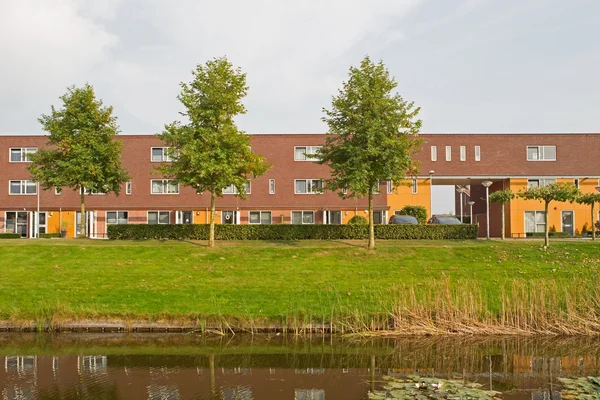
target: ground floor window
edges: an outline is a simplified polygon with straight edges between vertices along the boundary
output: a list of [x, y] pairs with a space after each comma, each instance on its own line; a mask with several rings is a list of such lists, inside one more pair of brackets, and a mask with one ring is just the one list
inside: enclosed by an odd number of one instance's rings
[[127, 224], [128, 222], [128, 212], [126, 211], [107, 211], [106, 214], [106, 224]]
[[336, 225], [342, 224], [342, 211], [340, 210], [330, 210], [323, 212], [325, 213], [324, 218], [325, 216], [325, 220], [324, 223], [329, 224], [338, 224]]
[[169, 224], [170, 222], [170, 212], [168, 211], [149, 211], [147, 215], [147, 223], [150, 224]]
[[224, 224], [239, 224], [238, 217], [239, 219], [239, 212], [237, 211], [229, 210], [225, 210], [221, 212], [221, 223]]
[[193, 224], [193, 212], [191, 211], [177, 211], [176, 214], [176, 224]]
[[249, 214], [249, 224], [271, 224], [272, 222], [272, 215], [271, 211], [250, 211]]
[[18, 211], [14, 212], [6, 212], [5, 217], [5, 233], [18, 233], [23, 237], [27, 237], [28, 219], [28, 213], [25, 211]]
[[314, 211], [292, 211], [291, 216], [292, 224], [314, 224]]
[[376, 210], [378, 211], [373, 211], [373, 223], [376, 224], [384, 224], [385, 222], [385, 216], [386, 212], [381, 210]]
[[545, 211], [525, 211], [525, 232], [528, 233], [545, 232]]

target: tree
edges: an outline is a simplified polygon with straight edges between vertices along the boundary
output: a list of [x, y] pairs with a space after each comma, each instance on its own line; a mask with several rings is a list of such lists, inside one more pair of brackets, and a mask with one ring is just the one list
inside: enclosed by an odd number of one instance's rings
[[576, 203], [590, 205], [591, 207], [591, 212], [592, 234], [592, 240], [595, 240], [596, 236], [596, 226], [595, 207], [595, 203], [600, 203], [600, 193], [586, 193], [588, 194], [583, 194], [576, 199]]
[[255, 178], [265, 173], [269, 167], [264, 157], [254, 154], [251, 149], [249, 136], [239, 130], [234, 121], [235, 117], [247, 111], [241, 101], [247, 95], [246, 75], [232, 65], [226, 57], [212, 59], [204, 65], [198, 65], [192, 73], [193, 78], [190, 83], [181, 83], [181, 91], [177, 98], [187, 110], [183, 114], [189, 120], [185, 124], [179, 121], [165, 125], [165, 130], [157, 136], [168, 146], [172, 162], [159, 166], [158, 170], [166, 177], [175, 179], [178, 183], [195, 189], [197, 193], [210, 192], [210, 222], [209, 246], [214, 247], [215, 242], [214, 233], [216, 197], [222, 197], [222, 190], [232, 185], [236, 188], [236, 196], [246, 199], [246, 185], [251, 177]]
[[405, 205], [400, 211], [400, 215], [408, 215], [413, 216], [417, 219], [420, 224], [426, 224], [428, 217], [427, 209], [425, 207], [417, 205]]
[[548, 214], [550, 202], [555, 201], [563, 202], [570, 201], [575, 201], [580, 196], [581, 192], [571, 183], [554, 183], [545, 186], [541, 186], [532, 188], [528, 188], [526, 192], [519, 192], [519, 197], [529, 200], [536, 200], [544, 202], [544, 208], [545, 212], [544, 216], [545, 226], [545, 236], [544, 247], [548, 247], [549, 243]]
[[489, 201], [493, 203], [501, 203], [501, 239], [504, 240], [505, 238], [505, 205], [515, 198], [515, 195], [513, 191], [509, 189], [500, 191], [496, 191], [489, 194]]
[[122, 186], [129, 178], [126, 171], [121, 167], [120, 157], [122, 150], [122, 143], [114, 138], [120, 132], [112, 106], [104, 106], [102, 101], [96, 98], [93, 87], [89, 83], [80, 88], [73, 86], [69, 87], [64, 95], [60, 97], [63, 103], [60, 110], [51, 105], [51, 113], [42, 115], [38, 120], [43, 125], [43, 130], [49, 133], [48, 149], [41, 149], [32, 156], [32, 162], [28, 168], [34, 179], [46, 190], [57, 188], [71, 188], [80, 192], [81, 217], [80, 228], [80, 235], [85, 237], [85, 193], [115, 193], [118, 197]]
[[351, 67], [348, 80], [332, 99], [331, 109], [323, 109], [325, 115], [322, 119], [329, 127], [324, 146], [316, 154], [319, 163], [329, 165], [331, 169], [331, 177], [324, 180], [324, 190], [337, 191], [342, 198], [351, 198], [368, 197], [369, 228], [368, 249], [375, 249], [373, 217], [373, 195], [380, 180], [391, 180], [396, 187], [402, 185], [407, 175], [415, 175], [417, 165], [412, 156], [419, 151], [421, 141], [417, 138], [422, 120], [416, 119], [420, 109], [411, 102], [407, 102], [398, 94], [392, 91], [398, 86], [382, 62], [374, 64], [367, 55], [362, 61], [360, 67]]

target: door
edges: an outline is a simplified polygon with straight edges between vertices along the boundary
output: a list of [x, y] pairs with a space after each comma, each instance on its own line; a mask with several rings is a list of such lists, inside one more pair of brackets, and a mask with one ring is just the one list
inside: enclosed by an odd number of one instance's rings
[[39, 218], [38, 222], [39, 226], [39, 232], [40, 234], [44, 234], [47, 233], [46, 228], [47, 225], [46, 220], [46, 212], [40, 212], [39, 214]]
[[574, 215], [573, 211], [563, 211], [561, 212], [562, 216], [562, 232], [567, 233], [571, 236], [575, 235], [574, 234]]

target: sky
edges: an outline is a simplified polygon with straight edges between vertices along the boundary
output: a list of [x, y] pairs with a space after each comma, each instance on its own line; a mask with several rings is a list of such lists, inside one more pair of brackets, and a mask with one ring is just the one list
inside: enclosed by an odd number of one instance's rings
[[[325, 133], [322, 108], [327, 107], [347, 76], [350, 65], [358, 65], [365, 55], [383, 61], [398, 83], [398, 93], [421, 107], [422, 133], [600, 132], [600, 0], [307, 0], [303, 1], [273, 0], [0, 0], [0, 133], [27, 134], [42, 133], [37, 118], [50, 110], [69, 85], [93, 84], [98, 97], [114, 107], [122, 133], [156, 133], [178, 117], [182, 109], [176, 98], [180, 82], [188, 82], [196, 65], [223, 55], [246, 73], [250, 90], [245, 102], [248, 112], [236, 121], [247, 133]], [[449, 212], [448, 204], [435, 201], [434, 212]]]

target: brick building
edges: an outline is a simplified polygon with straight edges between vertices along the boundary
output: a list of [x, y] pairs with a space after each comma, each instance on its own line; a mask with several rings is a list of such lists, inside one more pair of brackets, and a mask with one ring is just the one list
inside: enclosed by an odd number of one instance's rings
[[[510, 188], [516, 192], [533, 185], [542, 185], [554, 182], [573, 182], [584, 192], [595, 192], [600, 174], [600, 161], [596, 156], [600, 143], [600, 135], [590, 134], [423, 134], [422, 150], [417, 156], [420, 173], [401, 187], [393, 188], [385, 182], [380, 182], [379, 193], [374, 196], [375, 219], [377, 223], [386, 223], [390, 216], [407, 204], [421, 205], [430, 210], [432, 185], [469, 186], [475, 219], [485, 231], [485, 191], [481, 183], [487, 180], [494, 182], [489, 191]], [[343, 199], [334, 193], [319, 193], [320, 179], [329, 176], [328, 167], [316, 164], [304, 157], [324, 142], [324, 134], [271, 134], [251, 136], [252, 150], [266, 157], [272, 167], [265, 175], [250, 182], [246, 201], [234, 196], [233, 188], [225, 189], [222, 198], [217, 198], [217, 223], [274, 223], [330, 224], [345, 223], [355, 215], [366, 216], [367, 199]], [[193, 189], [176, 185], [157, 174], [154, 166], [167, 161], [163, 143], [152, 135], [121, 135], [117, 138], [124, 143], [122, 162], [132, 179], [124, 185], [121, 195], [87, 194], [86, 213], [89, 237], [105, 237], [107, 224], [134, 223], [208, 223], [209, 195], [195, 193]], [[0, 136], [0, 232], [19, 232], [24, 237], [34, 237], [36, 230], [35, 223], [39, 200], [39, 227], [41, 232], [58, 232], [62, 224], [70, 237], [77, 235], [79, 212], [79, 193], [68, 189], [39, 192], [27, 169], [28, 154], [46, 145], [47, 138], [43, 136]], [[516, 199], [507, 206], [507, 237], [543, 230], [543, 203]], [[559, 231], [579, 234], [586, 223], [590, 229], [592, 224], [589, 207], [566, 203], [553, 203], [548, 222]], [[496, 204], [490, 204], [490, 224], [492, 236], [500, 236], [500, 207]]]

